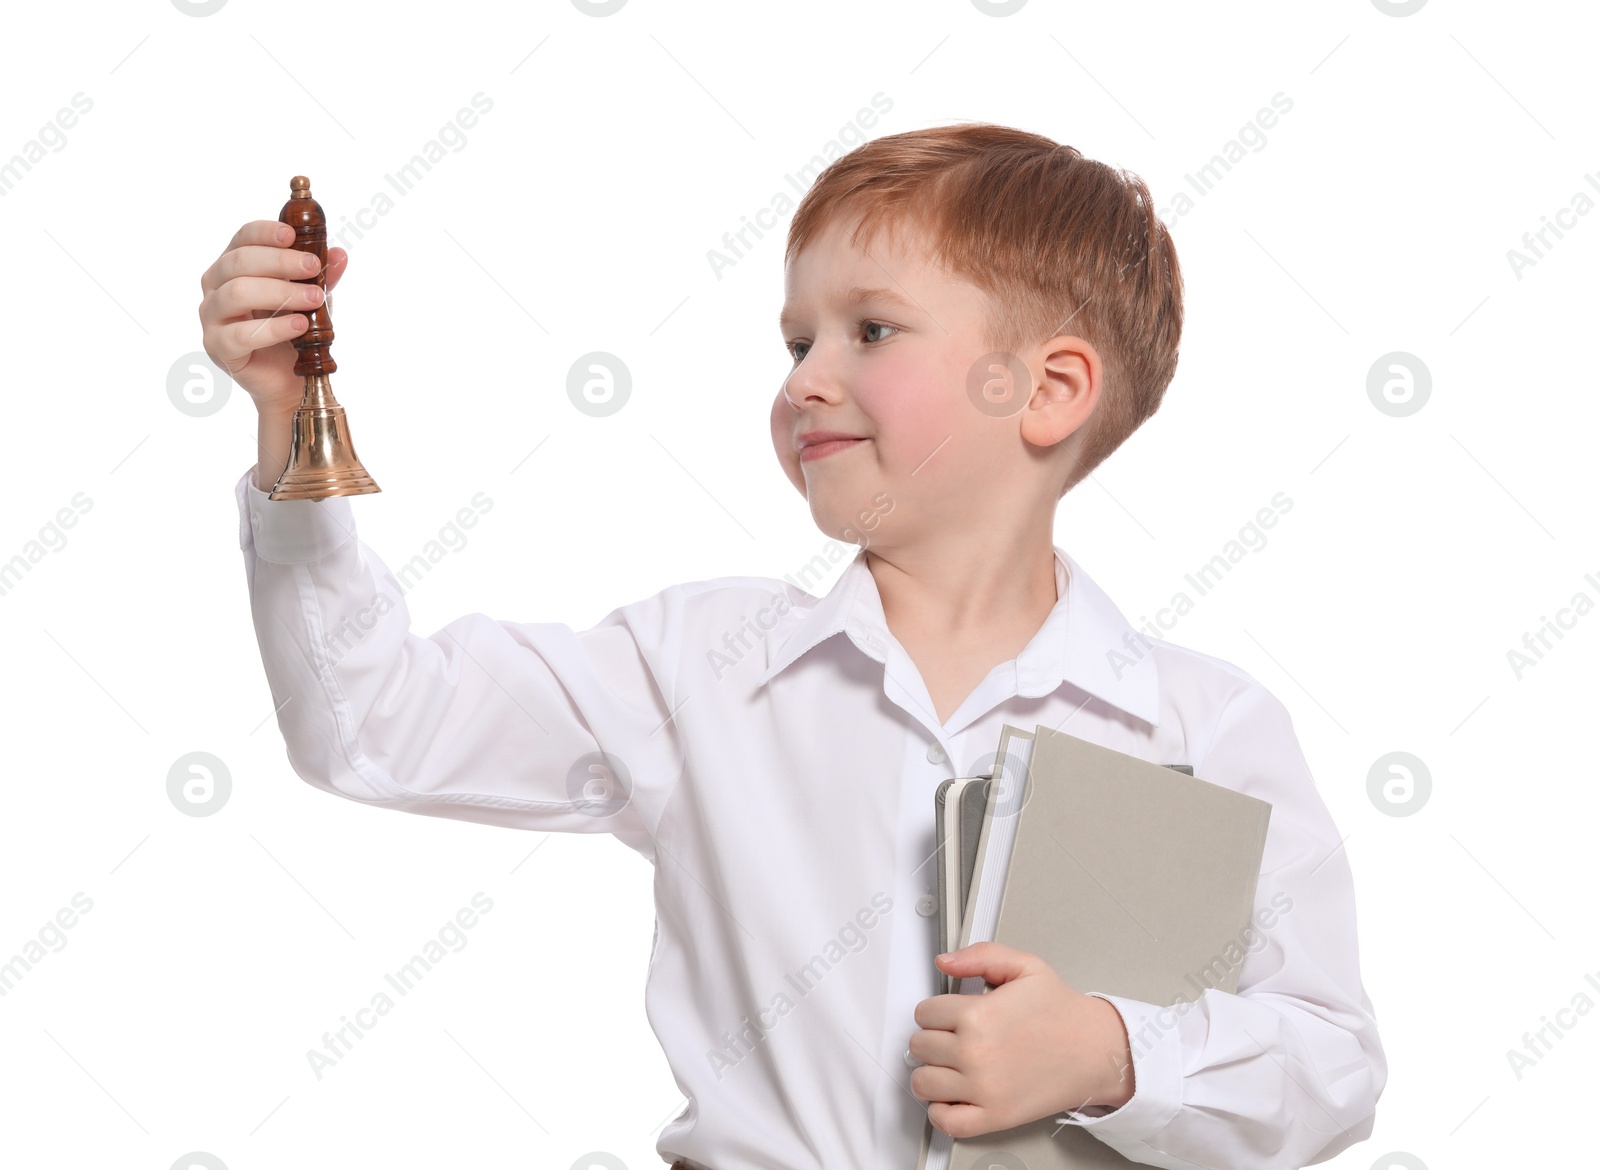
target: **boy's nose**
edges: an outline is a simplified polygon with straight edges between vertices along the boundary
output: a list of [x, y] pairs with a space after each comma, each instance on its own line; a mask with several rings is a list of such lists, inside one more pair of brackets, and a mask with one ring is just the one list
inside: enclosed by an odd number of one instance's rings
[[816, 353], [812, 350], [784, 382], [783, 391], [785, 397], [796, 410], [802, 410], [808, 402], [837, 403], [843, 399], [843, 391], [838, 377], [820, 361], [812, 364]]

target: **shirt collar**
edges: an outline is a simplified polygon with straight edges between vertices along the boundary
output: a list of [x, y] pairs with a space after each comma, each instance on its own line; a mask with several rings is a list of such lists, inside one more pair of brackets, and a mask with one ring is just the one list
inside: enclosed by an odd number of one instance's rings
[[[1159, 722], [1159, 691], [1157, 673], [1147, 637], [1138, 635], [1110, 599], [1060, 546], [1054, 546], [1058, 600], [1039, 630], [1014, 660], [1017, 695], [1031, 697], [1046, 695], [1066, 682], [1154, 726]], [[828, 591], [787, 630], [769, 639], [769, 661], [757, 684], [762, 686], [828, 637], [843, 631], [864, 654], [884, 663], [892, 635], [886, 625], [880, 597], [863, 548]]]

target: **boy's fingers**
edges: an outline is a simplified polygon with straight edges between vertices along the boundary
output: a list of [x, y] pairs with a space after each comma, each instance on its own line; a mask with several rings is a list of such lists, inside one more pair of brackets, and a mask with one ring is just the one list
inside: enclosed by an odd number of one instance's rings
[[245, 245], [266, 245], [285, 247], [293, 240], [293, 229], [279, 220], [264, 220], [249, 221], [240, 227], [228, 244], [223, 253]]
[[929, 1103], [928, 1110], [929, 1121], [939, 1130], [961, 1137], [971, 1134], [975, 1136], [990, 1131], [970, 1128], [982, 1123], [983, 1109], [970, 1103]]
[[325, 287], [330, 290], [336, 285], [346, 269], [348, 264], [348, 253], [344, 248], [330, 247], [327, 252], [327, 272]]
[[964, 1076], [952, 1069], [934, 1064], [925, 1064], [912, 1070], [909, 1079], [912, 1093], [917, 1099], [931, 1103], [946, 1103], [965, 1102], [970, 1089]]
[[914, 1007], [913, 1020], [921, 1029], [952, 1031], [958, 1026], [961, 1017], [970, 1007], [976, 996], [947, 993], [923, 999]]
[[236, 278], [244, 276], [267, 276], [290, 280], [305, 280], [315, 275], [316, 269], [305, 265], [307, 254], [294, 249], [249, 244], [225, 251], [201, 277], [201, 286], [204, 293], [209, 293]]
[[994, 942], [982, 942], [949, 953], [940, 966], [945, 972], [966, 977], [981, 975], [992, 985], [998, 985], [1028, 974], [1039, 963], [1034, 955]]
[[923, 1065], [930, 1065], [957, 1069], [956, 1058], [960, 1042], [954, 1032], [935, 1029], [924, 1029], [913, 1034], [908, 1043], [907, 1051]]
[[304, 313], [237, 322], [217, 327], [208, 338], [207, 353], [221, 366], [231, 372], [237, 371], [255, 350], [293, 338], [303, 332], [309, 325], [308, 317]]
[[248, 244], [258, 244], [278, 246], [286, 246], [294, 240], [294, 229], [287, 224], [275, 219], [261, 219], [246, 223], [239, 228], [229, 246], [236, 247]]
[[292, 283], [280, 279], [246, 276], [230, 280], [203, 298], [200, 314], [203, 323], [227, 324], [255, 310], [273, 313], [285, 313], [311, 310], [321, 303], [316, 285]]

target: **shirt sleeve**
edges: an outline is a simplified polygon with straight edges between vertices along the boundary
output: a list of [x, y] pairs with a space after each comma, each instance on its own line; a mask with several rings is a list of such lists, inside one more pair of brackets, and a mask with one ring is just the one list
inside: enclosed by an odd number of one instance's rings
[[350, 497], [274, 501], [253, 483], [253, 467], [236, 485], [242, 551], [254, 625], [275, 713], [292, 768], [305, 782], [340, 797], [401, 811], [532, 830], [609, 833], [654, 861], [653, 835], [665, 797], [682, 773], [680, 738], [670, 716], [672, 680], [652, 668], [673, 659], [663, 651], [681, 632], [681, 599], [673, 589], [615, 611], [583, 633], [564, 624], [499, 621], [477, 613], [457, 618], [427, 638], [413, 632], [401, 585], [376, 553], [357, 537]]
[[1121, 1108], [1069, 1111], [1059, 1120], [1081, 1126], [1132, 1161], [1179, 1170], [1219, 1166], [1243, 1170], [1277, 1170], [1319, 1163], [1370, 1136], [1387, 1069], [1373, 1011], [1360, 979], [1352, 876], [1339, 834], [1314, 784], [1284, 705], [1254, 680], [1225, 706], [1196, 775], [1272, 802], [1268, 836], [1237, 994], [1207, 988], [1183, 1009], [1092, 992], [1116, 1006], [1128, 1033], [1135, 1093]]

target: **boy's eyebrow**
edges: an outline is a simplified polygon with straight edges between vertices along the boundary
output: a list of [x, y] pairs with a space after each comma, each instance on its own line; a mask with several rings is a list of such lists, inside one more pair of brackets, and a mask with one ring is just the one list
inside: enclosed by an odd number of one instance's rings
[[[854, 309], [863, 304], [874, 301], [887, 304], [904, 311], [912, 312], [917, 311], [917, 307], [903, 296], [887, 288], [869, 288], [855, 286], [847, 289], [839, 301], [846, 309]], [[793, 317], [786, 305], [778, 315], [778, 325], [781, 330]]]

